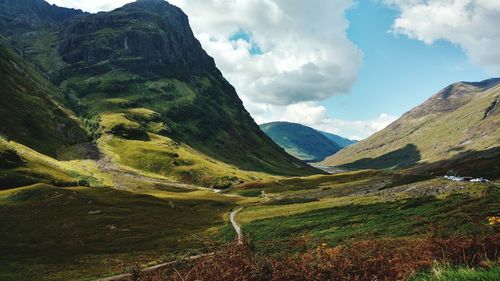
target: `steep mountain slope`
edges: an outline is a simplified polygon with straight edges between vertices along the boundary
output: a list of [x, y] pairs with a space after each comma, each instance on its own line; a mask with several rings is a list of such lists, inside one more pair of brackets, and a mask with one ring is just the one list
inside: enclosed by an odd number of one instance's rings
[[94, 180], [90, 174], [81, 169], [88, 164], [78, 160], [68, 163], [60, 162], [54, 159], [58, 154], [75, 144], [91, 140], [80, 126], [80, 122], [71, 110], [65, 107], [62, 102], [62, 93], [47, 80], [20, 57], [16, 52], [9, 47], [4, 38], [0, 36], [0, 117], [2, 121], [0, 125], [0, 189], [10, 188], [37, 183], [51, 183], [59, 186], [85, 184]]
[[341, 147], [343, 148], [353, 144], [357, 143], [358, 141], [346, 138], [330, 133], [322, 131], [318, 131], [322, 134], [328, 138], [333, 141]]
[[500, 79], [491, 79], [476, 83], [460, 82], [447, 87], [417, 107], [407, 113], [383, 130], [375, 134], [369, 138], [347, 148], [339, 153], [326, 159], [322, 164], [350, 168], [371, 168], [414, 167], [414, 169], [443, 174], [452, 170], [463, 175], [489, 176], [495, 178], [500, 177], [500, 110], [498, 110], [498, 101], [500, 94]]
[[56, 156], [57, 152], [67, 146], [87, 140], [86, 134], [80, 127], [73, 113], [62, 105], [62, 94], [48, 81], [28, 64], [11, 49], [7, 45], [4, 39], [0, 38], [0, 118], [2, 122], [0, 129], [0, 133], [6, 137], [47, 155]]
[[320, 161], [326, 157], [334, 154], [342, 148], [342, 147], [319, 132], [314, 129], [297, 123], [281, 122], [272, 122], [260, 125], [261, 129], [275, 142], [290, 154], [302, 160], [311, 162]]
[[[16, 28], [16, 21], [6, 20], [2, 22], [1, 32], [9, 38], [10, 44], [20, 51], [24, 57], [45, 73], [60, 90], [65, 104], [78, 114], [103, 151], [121, 164], [144, 171], [171, 177], [176, 180], [208, 184], [230, 181], [237, 182], [243, 178], [253, 177], [255, 171], [283, 175], [306, 175], [320, 172], [287, 154], [260, 130], [243, 106], [233, 87], [227, 82], [217, 68], [213, 59], [207, 55], [191, 31], [187, 17], [179, 8], [159, 0], [140, 0], [110, 12], [87, 14], [78, 11], [51, 6], [41, 0], [20, 0], [17, 5], [32, 7], [28, 9], [12, 9], [0, 12], [0, 17], [8, 19], [11, 12], [19, 18], [28, 18], [34, 14], [43, 23]], [[56, 9], [57, 14], [66, 16], [56, 17], [46, 11], [47, 6], [49, 10]], [[64, 151], [65, 159], [73, 157], [73, 151]], [[0, 0], [0, 4], [9, 6], [10, 0]], [[38, 6], [44, 7], [43, 12], [38, 12]]]

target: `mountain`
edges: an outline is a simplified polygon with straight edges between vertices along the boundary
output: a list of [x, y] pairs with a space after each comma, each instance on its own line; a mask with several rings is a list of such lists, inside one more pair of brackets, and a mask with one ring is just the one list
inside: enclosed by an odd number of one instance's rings
[[[237, 182], [254, 177], [256, 172], [280, 175], [307, 175], [320, 172], [289, 155], [261, 131], [244, 107], [235, 90], [224, 78], [213, 60], [203, 49], [191, 30], [187, 16], [180, 9], [162, 0], [140, 0], [109, 12], [87, 14], [77, 10], [56, 7], [41, 0], [22, 0], [16, 1], [0, 0], [0, 6], [10, 8], [0, 11], [1, 24], [0, 32], [8, 38], [9, 44], [21, 54], [33, 67], [51, 81], [63, 104], [77, 114], [80, 123], [94, 139], [100, 152], [128, 167], [182, 181], [208, 185], [226, 181]], [[71, 150], [82, 151], [81, 145], [58, 154], [65, 160], [84, 157]], [[37, 24], [18, 26], [17, 19], [36, 18]], [[9, 129], [25, 126], [16, 122], [8, 125]]]
[[11, 34], [13, 34], [21, 29], [25, 29], [25, 31], [33, 31], [34, 28], [38, 28], [51, 26], [55, 26], [68, 19], [75, 16], [85, 14], [83, 11], [74, 9], [62, 8], [40, 0], [2, 0], [0, 3], [0, 26], [12, 28]]
[[326, 157], [334, 154], [339, 151], [342, 147], [321, 133], [314, 129], [297, 123], [281, 122], [273, 122], [260, 125], [261, 129], [275, 142], [289, 153], [299, 159], [310, 162], [315, 162], [323, 160]]
[[384, 129], [365, 140], [348, 147], [335, 155], [326, 159], [322, 164], [352, 169], [375, 168], [410, 168], [414, 170], [437, 174], [454, 173], [467, 176], [488, 176], [494, 178], [500, 178], [500, 112], [499, 107], [500, 85], [500, 79], [491, 79], [480, 82], [462, 82], [453, 84], [445, 88], [420, 105], [408, 112]]
[[359, 141], [355, 140], [351, 140], [334, 134], [322, 131], [318, 131], [329, 139], [333, 141], [341, 147], [343, 148], [356, 143]]
[[2, 122], [0, 129], [0, 134], [50, 156], [56, 156], [58, 150], [73, 144], [86, 141], [88, 139], [74, 113], [64, 106], [62, 100], [62, 93], [28, 64], [8, 46], [4, 38], [0, 38], [0, 118]]

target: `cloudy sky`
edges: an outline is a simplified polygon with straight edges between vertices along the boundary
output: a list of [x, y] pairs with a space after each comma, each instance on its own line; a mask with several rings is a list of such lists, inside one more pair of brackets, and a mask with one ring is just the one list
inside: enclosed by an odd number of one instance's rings
[[[168, 2], [181, 7], [189, 17], [193, 30], [207, 52], [214, 57], [218, 66], [225, 76], [236, 88], [246, 107], [258, 123], [280, 120], [298, 122], [347, 137], [362, 139], [383, 128], [402, 114], [423, 101], [446, 85], [458, 81], [476, 81], [500, 75], [500, 0], [252, 0], [172, 0]], [[79, 8], [89, 12], [108, 11], [133, 0], [48, 0], [60, 6]]]

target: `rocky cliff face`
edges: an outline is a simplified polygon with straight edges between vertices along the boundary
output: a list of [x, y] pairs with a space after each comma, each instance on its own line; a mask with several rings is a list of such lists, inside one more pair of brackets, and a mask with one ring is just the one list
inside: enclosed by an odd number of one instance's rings
[[91, 15], [73, 20], [61, 33], [61, 42], [59, 46], [59, 50], [64, 61], [70, 64], [78, 64], [78, 67], [87, 67], [97, 64], [107, 63], [145, 77], [174, 76], [186, 78], [192, 75], [202, 75], [209, 73], [220, 75], [215, 66], [214, 60], [206, 54], [192, 33], [187, 16], [178, 8], [163, 1], [145, 0], [130, 4], [109, 13], [100, 13]]
[[43, 26], [54, 26], [72, 17], [79, 15], [84, 15], [83, 11], [74, 9], [62, 8], [55, 5], [51, 5], [43, 0], [0, 0], [0, 25], [19, 28], [39, 28]]

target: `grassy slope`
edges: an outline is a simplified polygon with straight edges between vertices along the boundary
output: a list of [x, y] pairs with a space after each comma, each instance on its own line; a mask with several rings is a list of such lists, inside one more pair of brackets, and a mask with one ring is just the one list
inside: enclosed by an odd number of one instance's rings
[[319, 132], [313, 129], [300, 124], [285, 122], [273, 122], [260, 125], [260, 128], [275, 142], [290, 154], [301, 160], [315, 162], [320, 161], [327, 157], [332, 155], [341, 149], [342, 147]]
[[[493, 114], [483, 119], [486, 110], [500, 93], [500, 86], [484, 91], [480, 88], [456, 84], [456, 93], [447, 99], [440, 98], [447, 93], [442, 92], [425, 103], [406, 114], [397, 121], [369, 138], [349, 147], [337, 154], [325, 160], [322, 164], [337, 166], [344, 165], [353, 168], [360, 165], [366, 168], [371, 165], [374, 169], [382, 164], [376, 160], [399, 149], [403, 153], [395, 154], [395, 163], [403, 163], [413, 156], [417, 158], [406, 163], [410, 165], [415, 162], [428, 163], [451, 159], [467, 152], [479, 152], [498, 147], [500, 135], [500, 131], [496, 128], [500, 127], [500, 111], [496, 110]], [[457, 109], [440, 111], [450, 104]], [[404, 151], [410, 145], [416, 148], [408, 153]]]
[[65, 108], [61, 102], [61, 93], [49, 82], [7, 46], [4, 39], [0, 38], [0, 98], [2, 102], [0, 109], [0, 118], [2, 122], [0, 133], [7, 137], [48, 155], [55, 156], [58, 150], [68, 145], [86, 140], [85, 133], [80, 127], [72, 112]]
[[84, 160], [58, 161], [50, 157], [35, 151], [21, 144], [0, 138], [0, 190], [28, 185], [38, 183], [47, 183], [62, 186], [74, 185], [82, 181], [93, 186], [102, 185], [108, 185], [111, 183], [108, 176], [102, 173], [95, 162], [90, 160]]
[[294, 215], [254, 221], [244, 226], [244, 231], [255, 240], [260, 241], [270, 240], [274, 237], [285, 239], [307, 234], [319, 239], [328, 243], [337, 243], [349, 238], [366, 239], [373, 237], [399, 237], [428, 234], [432, 227], [438, 227], [438, 233], [442, 235], [461, 234], [474, 234], [492, 231], [487, 225], [487, 216], [498, 213], [500, 210], [495, 205], [500, 198], [498, 190], [488, 193], [486, 197], [477, 198], [466, 195], [456, 195], [441, 199], [430, 198], [404, 199], [389, 203], [375, 201], [371, 203], [351, 201], [346, 201], [346, 205], [316, 210]]
[[[116, 272], [121, 272], [133, 263], [146, 264], [151, 261], [171, 259], [187, 251], [206, 250], [206, 241], [217, 242], [218, 228], [226, 224], [223, 215], [233, 206], [236, 199], [207, 192], [178, 189], [172, 192], [157, 190], [155, 196], [130, 193], [106, 188], [71, 187], [65, 188], [58, 188], [47, 185], [39, 184], [32, 186], [4, 191], [0, 191], [0, 245], [2, 251], [0, 258], [0, 280], [85, 280], [92, 277], [100, 277]], [[192, 191], [197, 194], [189, 195]]]
[[176, 142], [167, 137], [153, 134], [149, 134], [150, 141], [133, 140], [129, 140], [121, 138], [108, 134], [103, 136], [100, 141], [103, 145], [104, 150], [115, 158], [120, 164], [131, 167], [142, 172], [157, 174], [171, 179], [171, 180], [198, 184], [215, 188], [227, 188], [240, 183], [240, 181], [251, 181], [273, 177], [268, 174], [241, 170], [236, 167], [213, 159], [208, 156], [193, 149], [181, 143]]

